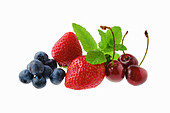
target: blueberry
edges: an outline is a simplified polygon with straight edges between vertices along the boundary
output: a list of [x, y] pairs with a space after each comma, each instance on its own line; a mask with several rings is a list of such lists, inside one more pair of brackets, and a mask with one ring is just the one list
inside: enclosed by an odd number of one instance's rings
[[53, 70], [56, 68], [57, 68], [57, 62], [53, 59], [49, 59], [45, 62], [45, 66], [46, 65], [50, 66]]
[[44, 70], [42, 74], [47, 80], [49, 78], [53, 71], [54, 70], [50, 69], [52, 68], [47, 65], [44, 65]]
[[56, 68], [56, 70], [55, 68], [53, 72], [50, 76], [50, 80], [53, 84], [57, 85], [61, 83], [64, 78], [66, 74], [64, 70], [60, 68]]
[[35, 74], [39, 74], [43, 73], [44, 69], [44, 66], [42, 62], [36, 59], [32, 61], [27, 65], [27, 69], [31, 72], [29, 73]]
[[43, 63], [44, 63], [48, 60], [48, 56], [45, 52], [39, 51], [41, 52], [37, 52], [34, 57], [34, 59], [38, 59], [39, 60]]
[[21, 82], [26, 84], [30, 83], [33, 78], [33, 74], [30, 73], [29, 70], [26, 69], [22, 71], [19, 73], [19, 78]]
[[45, 87], [46, 83], [46, 80], [43, 76], [39, 77], [41, 76], [36, 76], [32, 79], [32, 83], [34, 87], [39, 89]]

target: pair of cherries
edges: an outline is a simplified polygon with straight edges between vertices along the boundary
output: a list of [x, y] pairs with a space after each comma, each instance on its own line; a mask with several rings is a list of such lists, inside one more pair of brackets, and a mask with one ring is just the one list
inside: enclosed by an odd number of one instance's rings
[[[124, 50], [122, 55], [117, 59], [119, 60], [114, 60], [115, 50], [115, 41], [114, 34], [111, 28], [106, 26], [100, 26], [103, 30], [110, 29], [112, 33], [113, 37], [114, 47], [113, 53], [113, 57], [112, 61], [109, 62], [106, 66], [106, 76], [109, 80], [113, 82], [117, 82], [121, 81], [124, 77], [125, 76], [128, 82], [132, 85], [137, 86], [143, 84], [147, 79], [147, 71], [143, 68], [140, 67], [140, 66], [144, 60], [148, 50], [149, 40], [148, 32], [146, 31], [145, 30], [145, 35], [147, 38], [147, 48], [144, 56], [141, 62], [138, 67], [138, 61], [133, 55], [129, 54], [125, 54]], [[126, 36], [128, 32], [127, 31], [122, 40], [122, 45], [123, 43], [124, 37]]]

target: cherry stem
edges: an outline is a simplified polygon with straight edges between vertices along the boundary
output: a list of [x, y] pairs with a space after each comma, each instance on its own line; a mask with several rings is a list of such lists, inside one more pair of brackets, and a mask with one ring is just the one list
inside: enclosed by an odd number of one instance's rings
[[[127, 34], [128, 34], [128, 32], [127, 30], [123, 37], [122, 41], [122, 45], [123, 45], [124, 39]], [[125, 53], [123, 49], [123, 53], [126, 59], [128, 58]]]
[[148, 50], [149, 44], [149, 36], [147, 31], [146, 29], [145, 33], [144, 33], [147, 39], [147, 46], [145, 54], [142, 60], [139, 65], [139, 67], [140, 67], [146, 56]]
[[114, 61], [115, 51], [115, 39], [113, 31], [111, 27], [104, 26], [100, 26], [101, 29], [106, 30], [107, 29], [111, 30], [113, 38], [113, 45], [114, 45], [113, 50], [113, 54], [112, 63], [112, 67], [114, 65]]

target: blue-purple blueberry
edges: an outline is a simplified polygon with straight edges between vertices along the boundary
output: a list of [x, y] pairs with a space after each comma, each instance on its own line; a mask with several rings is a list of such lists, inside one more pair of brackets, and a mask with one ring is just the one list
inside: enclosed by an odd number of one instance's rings
[[19, 78], [21, 82], [26, 84], [30, 83], [33, 78], [34, 75], [29, 72], [30, 71], [26, 69], [22, 71], [19, 73]]
[[40, 60], [43, 64], [48, 60], [48, 56], [45, 52], [41, 51], [40, 51], [36, 53], [34, 57], [34, 59], [36, 59]]
[[44, 66], [42, 62], [36, 59], [34, 59], [34, 60], [30, 62], [27, 66], [27, 69], [31, 72], [29, 73], [35, 74], [39, 74], [43, 73], [44, 69]]
[[35, 88], [39, 89], [45, 87], [46, 83], [46, 79], [42, 76], [36, 76], [32, 79], [32, 83]]
[[53, 84], [57, 85], [61, 83], [64, 78], [66, 74], [64, 70], [60, 68], [56, 68], [56, 70], [55, 68], [53, 72], [50, 76], [50, 80]]
[[50, 66], [53, 70], [56, 68], [57, 68], [57, 62], [53, 59], [49, 59], [45, 62], [45, 66], [46, 65]]
[[44, 65], [44, 70], [42, 74], [42, 76], [44, 76], [47, 80], [49, 78], [53, 71], [50, 66], [46, 65]]

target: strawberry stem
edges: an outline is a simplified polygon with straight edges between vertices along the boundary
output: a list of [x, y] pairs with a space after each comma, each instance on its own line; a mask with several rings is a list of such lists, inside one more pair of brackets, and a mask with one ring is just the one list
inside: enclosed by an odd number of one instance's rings
[[144, 33], [147, 39], [147, 46], [145, 54], [142, 60], [139, 65], [139, 67], [140, 67], [146, 56], [148, 50], [149, 44], [149, 36], [147, 31], [146, 29], [145, 33]]
[[[127, 30], [123, 37], [122, 41], [122, 45], [123, 45], [124, 39], [127, 34], [128, 34], [128, 32]], [[123, 53], [126, 59], [128, 58], [125, 53], [123, 49]]]
[[113, 50], [113, 54], [112, 63], [112, 67], [114, 65], [114, 61], [115, 51], [115, 39], [113, 31], [111, 27], [104, 26], [100, 26], [101, 29], [106, 30], [107, 29], [111, 30], [113, 38], [113, 45], [114, 45]]

